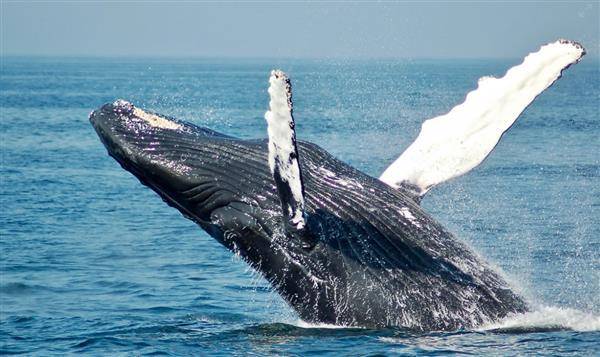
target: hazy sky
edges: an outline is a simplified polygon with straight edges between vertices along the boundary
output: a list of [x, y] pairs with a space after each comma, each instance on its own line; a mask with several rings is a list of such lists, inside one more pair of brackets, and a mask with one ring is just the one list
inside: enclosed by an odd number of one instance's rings
[[341, 58], [368, 57], [520, 57], [546, 43], [562, 37], [577, 40], [584, 44], [590, 56], [598, 57], [600, 43], [599, 7], [597, 1], [539, 2], [452, 2], [446, 1], [396, 2], [308, 3], [243, 2], [232, 3], [180, 1], [125, 2], [121, 1], [90, 2], [77, 1], [1, 1], [2, 55], [162, 56], [293, 57]]

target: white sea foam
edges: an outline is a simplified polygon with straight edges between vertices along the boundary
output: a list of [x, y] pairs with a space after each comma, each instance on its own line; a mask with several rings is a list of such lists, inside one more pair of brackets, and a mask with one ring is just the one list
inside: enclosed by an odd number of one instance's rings
[[306, 322], [302, 320], [298, 320], [298, 321], [291, 323], [294, 325], [301, 328], [320, 329], [350, 329], [348, 328], [355, 329], [356, 329], [361, 327], [350, 326], [338, 325], [322, 323], [317, 323], [317, 324]]
[[569, 308], [565, 308], [549, 306], [540, 306], [533, 311], [521, 314], [512, 315], [499, 322], [481, 326], [478, 330], [531, 329], [540, 329], [553, 328], [568, 329], [578, 331], [600, 331], [600, 315]]
[[[575, 309], [550, 306], [539, 306], [533, 311], [521, 314], [512, 315], [498, 322], [484, 325], [476, 329], [478, 331], [501, 330], [523, 330], [527, 331], [534, 330], [557, 329], [562, 329], [578, 331], [600, 331], [600, 315], [594, 315], [593, 313], [585, 312]], [[320, 323], [311, 323], [299, 320], [289, 323], [301, 328], [330, 329], [360, 328], [361, 327], [339, 325]]]

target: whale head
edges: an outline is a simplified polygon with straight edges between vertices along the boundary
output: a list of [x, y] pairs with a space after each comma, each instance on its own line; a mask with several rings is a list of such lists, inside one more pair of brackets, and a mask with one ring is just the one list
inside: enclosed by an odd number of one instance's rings
[[262, 245], [268, 245], [273, 233], [262, 220], [265, 216], [265, 209], [275, 211], [277, 207], [271, 207], [263, 186], [273, 186], [268, 177], [251, 176], [253, 159], [263, 162], [266, 168], [267, 159], [260, 147], [266, 145], [260, 141], [241, 147], [238, 140], [192, 124], [145, 111], [124, 100], [118, 100], [113, 103], [108, 103], [90, 114], [90, 121], [110, 155], [125, 169], [133, 174], [145, 185], [157, 192], [166, 202], [197, 223], [223, 244], [234, 250], [253, 250]]

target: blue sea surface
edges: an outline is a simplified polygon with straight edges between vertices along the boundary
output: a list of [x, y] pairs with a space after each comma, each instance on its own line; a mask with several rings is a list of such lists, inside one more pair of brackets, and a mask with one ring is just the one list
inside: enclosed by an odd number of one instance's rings
[[434, 188], [421, 203], [429, 213], [501, 270], [534, 307], [533, 312], [470, 331], [418, 333], [397, 328], [376, 330], [309, 325], [301, 321], [261, 276], [159, 198], [109, 157], [87, 119], [91, 110], [122, 97], [143, 108], [170, 115], [241, 138], [267, 137], [264, 115], [268, 102], [268, 73], [275, 66], [290, 72], [294, 88], [294, 107], [299, 139], [315, 142], [339, 158], [376, 177], [415, 139], [424, 120], [447, 112], [475, 87], [479, 76], [500, 75], [521, 60], [377, 60], [362, 61], [190, 59], [30, 58], [2, 57], [0, 92], [1, 195], [0, 228], [0, 353], [132, 355], [332, 355], [465, 354], [486, 355], [599, 355], [600, 343], [600, 80], [598, 59], [588, 58], [568, 69], [554, 86], [542, 94], [525, 112], [484, 163], [470, 173]]

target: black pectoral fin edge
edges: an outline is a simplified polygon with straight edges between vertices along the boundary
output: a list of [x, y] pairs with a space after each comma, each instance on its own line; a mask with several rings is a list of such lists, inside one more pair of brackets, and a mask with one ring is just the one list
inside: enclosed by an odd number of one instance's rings
[[273, 173], [273, 178], [277, 189], [278, 197], [279, 195], [282, 210], [286, 223], [286, 230], [295, 228], [290, 222], [292, 218], [294, 210], [296, 209], [297, 204], [294, 200], [291, 188], [288, 182], [283, 180], [281, 176], [279, 167], [279, 163], [276, 162], [275, 169]]
[[299, 229], [292, 221], [294, 213], [298, 208], [299, 203], [294, 200], [291, 188], [288, 182], [282, 179], [280, 174], [279, 165], [276, 164], [276, 168], [273, 173], [273, 177], [281, 204], [283, 215], [283, 224], [286, 235], [290, 238], [290, 243], [294, 245], [298, 245], [303, 249], [313, 249], [318, 240], [316, 235], [312, 234], [310, 229], [311, 223], [315, 220], [304, 212], [305, 226]]

